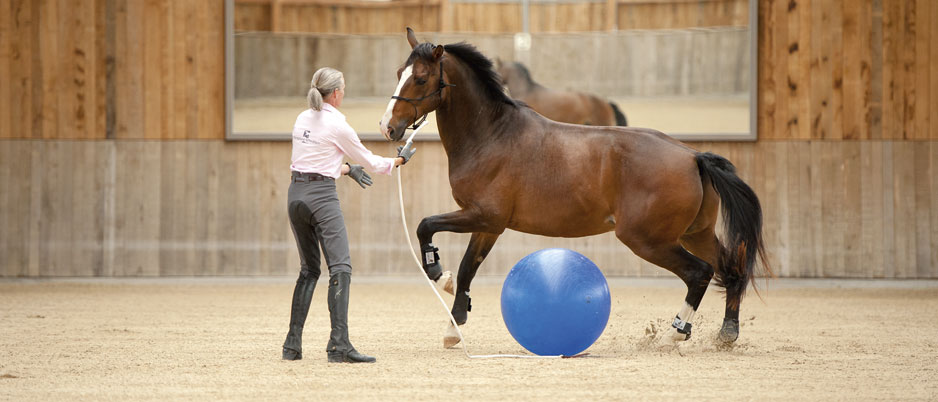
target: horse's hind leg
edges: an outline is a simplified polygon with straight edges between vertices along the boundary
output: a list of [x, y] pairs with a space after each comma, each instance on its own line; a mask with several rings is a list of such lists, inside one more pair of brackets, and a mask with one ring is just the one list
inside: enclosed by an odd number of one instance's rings
[[[498, 234], [482, 233], [473, 233], [466, 251], [460, 264], [458, 271], [455, 298], [452, 309], [452, 314], [457, 324], [462, 325], [466, 323], [471, 306], [471, 300], [469, 296], [470, 285], [479, 267], [493, 247], [499, 236]], [[459, 338], [453, 329], [444, 336], [444, 347], [452, 347], [459, 343]]]
[[654, 264], [662, 267], [674, 273], [684, 282], [688, 289], [685, 298], [685, 302], [672, 323], [672, 331], [669, 337], [676, 341], [682, 341], [690, 338], [693, 318], [706, 291], [714, 272], [713, 266], [703, 259], [692, 254], [677, 241], [667, 242], [660, 242], [644, 238], [637, 238], [628, 234], [620, 234], [618, 230], [616, 235], [640, 257]]
[[[718, 269], [719, 260], [723, 247], [719, 240], [715, 234], [712, 226], [700, 232], [689, 234], [685, 234], [681, 239], [681, 243], [685, 248], [696, 256], [707, 262], [712, 267]], [[713, 275], [712, 270], [706, 284], [702, 284], [704, 292]], [[692, 306], [695, 313], [699, 305], [699, 298], [698, 304]], [[702, 299], [703, 291], [700, 296]]]

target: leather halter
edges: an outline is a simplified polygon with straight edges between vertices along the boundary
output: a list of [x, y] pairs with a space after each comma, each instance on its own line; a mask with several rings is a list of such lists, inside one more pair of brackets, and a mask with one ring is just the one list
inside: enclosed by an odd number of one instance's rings
[[415, 111], [415, 121], [413, 125], [407, 128], [415, 130], [425, 121], [429, 113], [424, 114], [422, 118], [418, 119], [417, 103], [435, 95], [439, 95], [442, 99], [442, 90], [446, 87], [455, 87], [455, 84], [446, 83], [443, 78], [443, 72], [442, 61], [440, 61], [439, 85], [436, 90], [419, 98], [410, 98], [394, 95], [391, 96], [392, 99], [401, 100], [405, 101], [412, 105]]

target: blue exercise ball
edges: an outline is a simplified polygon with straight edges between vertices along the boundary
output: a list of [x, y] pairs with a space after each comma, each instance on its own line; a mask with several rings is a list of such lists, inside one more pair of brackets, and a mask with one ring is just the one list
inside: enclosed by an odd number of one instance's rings
[[572, 250], [561, 248], [551, 248], [535, 252], [521, 259], [511, 270], [504, 282], [501, 294], [501, 313], [507, 328], [515, 340], [528, 351], [538, 355], [558, 355], [571, 356], [581, 353], [593, 344], [604, 331], [611, 310], [611, 300], [607, 281], [597, 266], [585, 256]]

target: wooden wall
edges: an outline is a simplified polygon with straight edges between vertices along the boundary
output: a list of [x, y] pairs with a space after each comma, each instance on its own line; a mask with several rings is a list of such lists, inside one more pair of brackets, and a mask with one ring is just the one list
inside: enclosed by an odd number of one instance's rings
[[[215, 2], [106, 0], [43, 2], [1, 0], [0, 12], [0, 77], [0, 123], [0, 276], [293, 274], [298, 263], [284, 211], [289, 143], [223, 142], [222, 6]], [[932, 120], [938, 106], [938, 2], [915, 0], [834, 1], [830, 0], [760, 0], [758, 143], [697, 143], [693, 146], [723, 154], [736, 163], [742, 176], [754, 186], [764, 205], [769, 253], [779, 275], [796, 277], [937, 278], [938, 269], [938, 133]], [[412, 274], [403, 239], [386, 236], [399, 228], [392, 178], [382, 177], [365, 192], [343, 180], [340, 188], [353, 245], [353, 261], [361, 274]], [[517, 258], [543, 246], [565, 246], [584, 251], [611, 275], [669, 275], [638, 260], [609, 236], [562, 240], [510, 233], [503, 236], [482, 273], [504, 273]], [[438, 143], [421, 143], [419, 156], [403, 171], [411, 228], [420, 217], [452, 209]], [[445, 263], [453, 269], [465, 247], [465, 235], [439, 235]], [[391, 155], [393, 144], [370, 143], [375, 152]]]
[[[301, 32], [356, 34], [400, 33], [407, 25], [419, 32], [513, 33], [522, 31], [522, 1], [482, 2], [446, 0], [399, 0], [391, 2], [316, 0], [237, 0], [235, 27], [237, 31]], [[665, 29], [712, 26], [748, 26], [748, 0], [586, 0], [581, 1], [542, 2], [531, 1], [529, 7], [529, 29], [531, 33], [554, 32], [577, 32], [637, 29]]]
[[[0, 222], [0, 276], [254, 275], [293, 274], [299, 265], [286, 214], [290, 144], [281, 142], [165, 141], [50, 141], [0, 140]], [[716, 152], [732, 160], [760, 197], [764, 208], [767, 249], [776, 272], [784, 277], [938, 278], [938, 170], [938, 141], [761, 141], [753, 143], [694, 143], [698, 149]], [[350, 235], [354, 268], [362, 274], [403, 275], [415, 273], [401, 228], [395, 178], [376, 175], [375, 185], [363, 191], [348, 178], [339, 180], [339, 191]], [[506, 231], [483, 266], [481, 273], [502, 275], [525, 254], [547, 247], [569, 247], [586, 254], [609, 275], [670, 276], [668, 272], [641, 261], [610, 234], [580, 239], [548, 238]], [[413, 231], [421, 217], [456, 210], [448, 188], [443, 150], [438, 142], [419, 142], [417, 157], [402, 170], [408, 227]], [[445, 233], [434, 238], [445, 264], [455, 270], [469, 236]], [[377, 142], [366, 145], [378, 154], [391, 155], [396, 144]]]
[[822, 139], [827, 140], [938, 139], [938, 125], [932, 116], [938, 116], [938, 2], [929, 0], [819, 1], [763, 1], [759, 10], [760, 29], [759, 36], [760, 61], [759, 70], [759, 139]]
[[224, 127], [224, 49], [223, 8], [220, 3], [196, 1], [84, 0], [40, 2], [36, 1], [0, 0], [0, 89], [0, 138], [71, 139], [223, 139]]

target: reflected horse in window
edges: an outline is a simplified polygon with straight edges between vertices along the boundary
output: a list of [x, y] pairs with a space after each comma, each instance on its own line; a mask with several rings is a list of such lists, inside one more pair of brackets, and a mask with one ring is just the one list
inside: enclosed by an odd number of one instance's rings
[[627, 119], [615, 103], [607, 101], [597, 96], [582, 92], [557, 90], [545, 87], [533, 80], [530, 72], [523, 64], [516, 62], [506, 62], [496, 59], [496, 71], [512, 97], [525, 103], [537, 112], [554, 121], [576, 124], [603, 126], [627, 126]]

